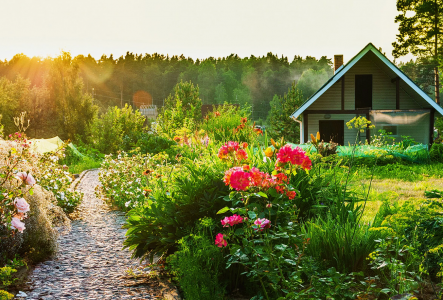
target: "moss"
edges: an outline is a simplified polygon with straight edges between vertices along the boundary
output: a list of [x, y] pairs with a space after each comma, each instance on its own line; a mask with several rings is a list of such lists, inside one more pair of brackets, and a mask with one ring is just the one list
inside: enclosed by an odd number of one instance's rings
[[0, 290], [0, 300], [9, 300], [14, 298], [14, 295], [11, 294], [6, 291], [2, 290]]

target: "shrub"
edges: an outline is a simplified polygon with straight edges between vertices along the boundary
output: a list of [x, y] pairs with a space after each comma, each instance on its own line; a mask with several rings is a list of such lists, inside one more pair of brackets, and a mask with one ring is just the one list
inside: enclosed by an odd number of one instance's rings
[[136, 143], [136, 139], [143, 130], [143, 126], [146, 118], [138, 111], [133, 111], [132, 107], [126, 104], [124, 108], [120, 109], [118, 107], [108, 108], [107, 112], [93, 121], [88, 130], [87, 142], [94, 148], [105, 154], [114, 153], [121, 149], [129, 150]]
[[214, 220], [207, 218], [200, 220], [194, 233], [184, 237], [178, 241], [179, 247], [178, 251], [168, 257], [168, 262], [171, 272], [174, 276], [183, 292], [186, 299], [206, 300], [217, 299], [223, 299], [224, 289], [219, 279], [223, 273], [225, 265], [222, 252], [213, 243], [214, 237], [211, 233], [215, 227]]
[[441, 144], [433, 143], [429, 152], [430, 159], [433, 161], [443, 163], [443, 144]]
[[199, 96], [199, 88], [194, 86], [191, 82], [186, 82], [181, 81], [174, 88], [172, 92], [165, 100], [165, 104], [160, 114], [157, 119], [157, 124], [156, 129], [158, 133], [163, 134], [172, 138], [178, 129], [185, 127], [193, 131], [196, 129], [196, 125], [201, 121], [201, 108], [202, 102]]
[[142, 153], [146, 154], [148, 153], [153, 155], [157, 154], [161, 152], [165, 152], [170, 153], [171, 146], [177, 145], [177, 143], [170, 139], [154, 134], [145, 133], [141, 133], [139, 137], [135, 146]]
[[153, 257], [154, 254], [160, 254], [165, 252], [172, 253], [176, 248], [176, 242], [189, 233], [199, 219], [206, 217], [215, 217], [217, 212], [224, 204], [222, 197], [228, 194], [228, 189], [222, 181], [223, 172], [223, 166], [221, 162], [207, 158], [195, 161], [184, 158], [179, 165], [172, 167], [167, 167], [160, 177], [151, 175], [149, 188], [151, 189], [146, 205], [136, 207], [128, 213], [129, 217], [124, 227], [128, 228], [127, 237], [124, 243], [125, 248], [133, 249], [133, 256], [141, 258]]

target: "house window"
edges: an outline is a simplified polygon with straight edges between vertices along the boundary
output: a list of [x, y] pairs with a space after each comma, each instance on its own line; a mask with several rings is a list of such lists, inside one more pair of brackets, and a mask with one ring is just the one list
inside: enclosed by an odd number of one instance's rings
[[398, 130], [397, 132], [398, 126], [394, 125], [385, 125], [387, 126], [383, 126], [382, 128], [388, 135], [393, 136], [397, 136], [398, 134]]
[[372, 107], [372, 75], [355, 75], [355, 109], [371, 109]]

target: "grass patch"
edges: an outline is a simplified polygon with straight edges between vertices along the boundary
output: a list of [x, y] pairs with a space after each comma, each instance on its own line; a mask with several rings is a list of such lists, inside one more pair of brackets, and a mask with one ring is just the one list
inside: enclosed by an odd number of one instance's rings
[[[405, 201], [410, 201], [417, 203], [417, 207], [422, 200], [426, 199], [425, 192], [436, 189], [439, 190], [443, 190], [443, 180], [438, 178], [428, 178], [427, 180], [423, 180], [412, 182], [395, 179], [374, 179], [372, 183], [371, 189], [365, 211], [362, 221], [366, 223], [372, 221], [379, 209], [382, 203], [387, 200], [393, 202], [397, 200], [401, 206]], [[369, 182], [367, 179], [362, 182], [362, 189], [367, 190]]]
[[101, 164], [101, 160], [95, 160], [88, 156], [86, 156], [79, 161], [71, 165], [69, 165], [69, 172], [73, 174], [78, 174], [84, 171], [85, 170], [99, 168]]

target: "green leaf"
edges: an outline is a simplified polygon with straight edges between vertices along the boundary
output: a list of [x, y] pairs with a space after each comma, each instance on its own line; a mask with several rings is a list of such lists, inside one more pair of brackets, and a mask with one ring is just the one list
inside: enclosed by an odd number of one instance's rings
[[252, 211], [248, 211], [249, 220], [250, 218], [251, 220], [255, 219], [257, 215], [256, 214], [256, 213]]
[[221, 209], [216, 213], [218, 214], [222, 214], [230, 210], [230, 208], [226, 207], [225, 207]]
[[256, 194], [260, 197], [268, 198], [267, 194], [266, 194], [263, 192], [259, 192]]
[[385, 288], [379, 291], [382, 293], [383, 293], [387, 294], [391, 292], [391, 289], [387, 288]]
[[34, 192], [32, 187], [29, 191], [29, 193], [31, 196], [35, 193]]

